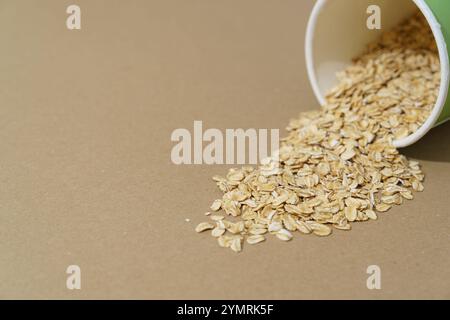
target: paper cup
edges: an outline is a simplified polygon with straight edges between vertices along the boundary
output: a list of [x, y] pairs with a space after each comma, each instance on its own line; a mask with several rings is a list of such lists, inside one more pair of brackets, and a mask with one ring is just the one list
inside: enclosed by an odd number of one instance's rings
[[[394, 141], [394, 145], [399, 148], [413, 144], [421, 138], [433, 127], [450, 119], [450, 99], [447, 99], [449, 87], [449, 52], [446, 44], [450, 42], [450, 1], [446, 0], [318, 0], [313, 10], [308, 24], [305, 44], [307, 71], [314, 93], [322, 106], [325, 102], [325, 95], [337, 83], [336, 74], [350, 64], [352, 59], [364, 51], [367, 44], [376, 40], [381, 33], [397, 25], [418, 9], [422, 12], [429, 24], [437, 44], [441, 66], [441, 82], [437, 101], [430, 115], [423, 125], [414, 133], [405, 138]], [[378, 5], [381, 9], [381, 16], [382, 26], [381, 30], [371, 30], [366, 27], [366, 22], [368, 17], [367, 8], [371, 5]]]

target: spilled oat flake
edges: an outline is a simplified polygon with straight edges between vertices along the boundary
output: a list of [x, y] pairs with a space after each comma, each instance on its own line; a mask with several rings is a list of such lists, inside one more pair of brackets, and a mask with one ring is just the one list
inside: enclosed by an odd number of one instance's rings
[[223, 211], [227, 217], [217, 214], [210, 215], [211, 221], [198, 224], [196, 232], [210, 231], [221, 247], [225, 247], [237, 252], [241, 251], [245, 241], [252, 246], [265, 241], [267, 235], [272, 235], [283, 241], [290, 241], [296, 234], [312, 234], [323, 237], [332, 234], [333, 230], [351, 230], [351, 223], [377, 219], [378, 215], [407, 200], [413, 199], [413, 191], [423, 191], [424, 176], [417, 161], [409, 160], [398, 152], [391, 142], [396, 139], [404, 138], [419, 128], [427, 118], [437, 98], [440, 81], [440, 68], [438, 55], [433, 37], [424, 18], [418, 13], [391, 31], [383, 34], [379, 41], [370, 45], [365, 53], [355, 60], [352, 65], [338, 75], [339, 84], [328, 93], [326, 105], [320, 110], [302, 113], [299, 118], [291, 120], [287, 128], [289, 135], [282, 139], [278, 154], [256, 169], [251, 167], [230, 170], [225, 177], [217, 176], [213, 178], [224, 195], [213, 202], [210, 209], [214, 212]]

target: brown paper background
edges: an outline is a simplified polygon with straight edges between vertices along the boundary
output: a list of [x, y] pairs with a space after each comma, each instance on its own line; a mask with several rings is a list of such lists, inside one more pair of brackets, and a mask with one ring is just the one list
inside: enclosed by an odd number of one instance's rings
[[[70, 31], [65, 28], [66, 8], [72, 1], [0, 1], [0, 298], [54, 298], [271, 299], [450, 298], [449, 213], [450, 150], [448, 143], [450, 124], [444, 125], [434, 130], [418, 143], [403, 151], [408, 155], [421, 160], [427, 176], [425, 193], [385, 214], [376, 222], [356, 224], [351, 232], [335, 232], [329, 239], [299, 235], [289, 244], [273, 239], [254, 247], [247, 246], [240, 255], [220, 248], [210, 236], [192, 231], [219, 193], [210, 177], [225, 172], [226, 166], [174, 166], [170, 160], [170, 133], [177, 128], [192, 128], [193, 120], [202, 120], [206, 128], [284, 128], [289, 118], [301, 111], [317, 107], [305, 70], [303, 47], [305, 28], [313, 1], [284, 0], [222, 0], [76, 1], [82, 7], [82, 31]], [[75, 263], [82, 268], [82, 289], [71, 291], [65, 288], [66, 267]], [[366, 287], [366, 267], [373, 264], [380, 265], [382, 272], [382, 290], [369, 291]]]

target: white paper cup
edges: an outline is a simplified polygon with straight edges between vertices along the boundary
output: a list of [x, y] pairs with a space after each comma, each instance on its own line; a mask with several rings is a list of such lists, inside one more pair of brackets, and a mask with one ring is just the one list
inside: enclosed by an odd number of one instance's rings
[[[395, 147], [403, 147], [413, 144], [421, 138], [434, 126], [446, 121], [450, 118], [450, 103], [447, 99], [449, 87], [449, 54], [446, 43], [450, 33], [450, 1], [446, 0], [439, 2], [434, 0], [318, 0], [311, 14], [308, 24], [305, 44], [307, 71], [314, 92], [321, 105], [325, 104], [325, 95], [337, 82], [336, 73], [343, 70], [351, 63], [352, 59], [362, 53], [368, 44], [376, 40], [381, 33], [392, 28], [411, 15], [419, 8], [429, 23], [438, 47], [441, 66], [441, 82], [437, 101], [429, 117], [419, 129], [408, 137], [394, 141]], [[367, 8], [371, 5], [377, 5], [381, 8], [382, 30], [371, 30], [365, 26], [368, 17]]]

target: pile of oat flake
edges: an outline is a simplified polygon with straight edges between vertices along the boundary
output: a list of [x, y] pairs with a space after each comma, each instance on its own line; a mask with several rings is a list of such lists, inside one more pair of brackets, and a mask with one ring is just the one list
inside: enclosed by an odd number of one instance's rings
[[279, 153], [257, 168], [247, 167], [231, 169], [225, 177], [217, 176], [213, 177], [224, 196], [214, 201], [210, 209], [215, 212], [223, 210], [225, 214], [206, 213], [212, 221], [200, 223], [196, 228], [197, 233], [209, 230], [221, 246], [240, 252], [244, 243], [255, 244], [265, 241], [266, 235], [271, 234], [284, 241], [291, 240], [295, 232], [320, 236], [329, 236], [334, 229], [351, 230], [351, 223], [377, 219], [377, 215], [404, 201], [413, 199], [413, 191], [422, 191], [424, 175], [417, 161], [409, 160], [398, 152], [392, 143], [396, 139], [404, 138], [419, 128], [427, 118], [437, 98], [440, 81], [440, 65], [434, 39], [424, 18], [418, 13], [391, 31], [385, 33], [345, 70], [338, 75], [339, 83], [327, 96], [327, 103], [321, 110], [302, 113], [299, 118], [291, 120], [287, 128], [289, 135], [282, 139]]

